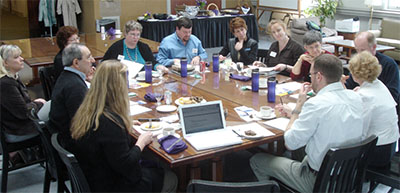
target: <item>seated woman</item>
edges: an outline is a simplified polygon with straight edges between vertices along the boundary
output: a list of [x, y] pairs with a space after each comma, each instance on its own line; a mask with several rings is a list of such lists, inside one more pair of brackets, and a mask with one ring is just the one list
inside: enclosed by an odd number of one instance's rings
[[396, 143], [399, 137], [398, 123], [397, 125], [398, 117], [396, 111], [396, 103], [387, 87], [377, 78], [381, 72], [382, 68], [377, 59], [377, 58], [367, 51], [363, 51], [352, 58], [349, 62], [349, 68], [355, 82], [362, 86], [354, 88], [355, 90], [362, 98], [364, 105], [364, 123], [363, 138], [367, 138], [373, 135], [378, 137], [377, 143], [370, 160], [369, 167], [379, 167], [377, 168], [388, 166], [395, 151]]
[[54, 59], [54, 72], [55, 80], [57, 80], [59, 76], [64, 69], [64, 66], [62, 60], [62, 52], [67, 45], [74, 43], [79, 43], [80, 37], [79, 39], [78, 33], [78, 29], [73, 26], [62, 26], [58, 31], [56, 35], [56, 41], [58, 46], [60, 50], [57, 54]]
[[246, 65], [250, 65], [256, 60], [258, 49], [258, 42], [251, 38], [247, 37], [247, 27], [246, 23], [244, 19], [239, 17], [234, 17], [230, 22], [230, 30], [236, 38], [231, 38], [228, 42], [222, 49], [219, 53], [220, 54], [219, 59], [221, 61], [225, 60], [227, 55], [230, 53], [233, 62], [242, 62]]
[[21, 56], [21, 51], [19, 47], [15, 45], [4, 45], [0, 47], [0, 87], [1, 119], [1, 123], [5, 130], [5, 137], [8, 142], [19, 142], [37, 136], [38, 134], [33, 121], [31, 120], [29, 116], [33, 108], [37, 111], [41, 108], [46, 101], [43, 99], [39, 98], [32, 101], [25, 86], [21, 81], [17, 73], [24, 68], [23, 59]]
[[329, 52], [321, 49], [322, 43], [322, 38], [321, 33], [313, 30], [309, 30], [311, 31], [306, 32], [303, 38], [303, 43], [306, 50], [306, 52], [300, 56], [291, 71], [290, 77], [291, 75], [292, 80], [303, 80], [309, 82], [311, 81], [309, 76], [309, 72], [312, 64], [314, 63], [314, 59], [318, 56], [324, 54], [332, 54]]
[[[289, 76], [292, 69], [294, 65], [302, 53], [303, 54], [306, 50], [298, 43], [289, 37], [288, 34], [286, 25], [280, 20], [271, 20], [268, 25], [268, 30], [272, 35], [272, 36], [276, 41], [272, 43], [267, 53], [266, 58], [265, 64], [269, 67], [275, 67], [274, 70], [278, 71], [282, 71], [281, 74]], [[252, 65], [261, 65], [261, 62], [257, 61]]]
[[153, 65], [154, 70], [160, 69], [164, 72], [168, 72], [168, 70], [165, 66], [161, 65], [156, 65], [157, 63], [149, 46], [146, 44], [140, 41], [140, 37], [143, 28], [141, 24], [133, 20], [130, 20], [125, 25], [125, 38], [118, 41], [113, 44], [106, 52], [102, 60], [107, 60], [112, 59], [119, 60], [123, 59], [142, 64], [145, 64], [146, 61], [151, 61]]
[[96, 71], [89, 90], [83, 102], [77, 111], [72, 121], [71, 128], [71, 137], [75, 140], [71, 150], [76, 156], [83, 171], [87, 179], [92, 192], [161, 192], [174, 192], [176, 188], [177, 177], [172, 172], [157, 168], [148, 168], [142, 167], [139, 161], [141, 160], [141, 153], [148, 144], [152, 142], [153, 133], [149, 132], [140, 135], [135, 144], [133, 138], [130, 134], [132, 122], [130, 118], [129, 108], [128, 89], [126, 85], [127, 79], [126, 75], [127, 67], [121, 63], [115, 60], [108, 60], [101, 63]]

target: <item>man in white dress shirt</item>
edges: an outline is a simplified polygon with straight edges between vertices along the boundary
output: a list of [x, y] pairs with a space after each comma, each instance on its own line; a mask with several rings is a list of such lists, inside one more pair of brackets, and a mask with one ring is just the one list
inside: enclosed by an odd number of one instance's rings
[[258, 180], [268, 180], [270, 176], [276, 178], [287, 185], [296, 190], [302, 192], [312, 192], [317, 175], [325, 155], [330, 148], [353, 144], [361, 141], [363, 121], [362, 113], [363, 111], [362, 101], [359, 95], [352, 91], [344, 88], [340, 81], [343, 72], [342, 65], [339, 59], [332, 55], [324, 54], [316, 58], [314, 64], [310, 69], [311, 87], [317, 95], [307, 101], [306, 94], [311, 90], [310, 83], [304, 83], [300, 91], [298, 100], [295, 109], [291, 112], [286, 105], [279, 109], [283, 115], [290, 117], [290, 121], [284, 134], [285, 144], [288, 150], [294, 150], [306, 146], [305, 150], [307, 154], [301, 162], [264, 153], [257, 154], [251, 158], [250, 164]]

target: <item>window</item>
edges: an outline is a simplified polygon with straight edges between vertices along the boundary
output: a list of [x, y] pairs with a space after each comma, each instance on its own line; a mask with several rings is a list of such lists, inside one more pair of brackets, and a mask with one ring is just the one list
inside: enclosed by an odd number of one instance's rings
[[400, 11], [400, 0], [383, 0], [383, 9], [398, 10]]

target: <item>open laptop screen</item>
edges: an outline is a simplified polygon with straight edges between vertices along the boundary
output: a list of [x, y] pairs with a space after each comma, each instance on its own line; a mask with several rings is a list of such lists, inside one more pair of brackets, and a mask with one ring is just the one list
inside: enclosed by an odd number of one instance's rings
[[209, 131], [217, 129], [223, 129], [224, 127], [223, 119], [220, 105], [223, 105], [220, 103], [214, 103], [208, 104], [198, 106], [194, 106], [187, 108], [182, 108], [181, 111], [186, 134], [191, 134], [193, 133]]

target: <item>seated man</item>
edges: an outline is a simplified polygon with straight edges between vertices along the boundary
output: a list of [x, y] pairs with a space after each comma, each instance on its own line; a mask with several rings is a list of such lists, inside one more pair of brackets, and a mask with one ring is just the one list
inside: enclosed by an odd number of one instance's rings
[[[361, 52], [365, 50], [368, 51], [377, 58], [379, 62], [382, 67], [382, 71], [379, 76], [378, 79], [383, 82], [390, 92], [393, 98], [398, 105], [399, 101], [399, 70], [397, 65], [395, 61], [391, 58], [379, 52], [376, 52], [376, 48], [377, 46], [375, 37], [372, 33], [368, 32], [361, 32], [356, 35], [354, 42], [355, 46], [357, 52]], [[349, 89], [353, 89], [359, 85], [354, 81], [351, 73], [349, 77], [346, 81], [345, 86]]]
[[183, 17], [177, 20], [176, 32], [164, 38], [161, 43], [159, 48], [159, 52], [157, 56], [157, 61], [161, 64], [167, 67], [171, 66], [175, 63], [179, 64], [180, 58], [187, 58], [188, 64], [197, 65], [202, 60], [207, 59], [207, 54], [204, 49], [200, 40], [196, 36], [192, 35], [192, 22], [188, 17]]
[[306, 101], [307, 92], [311, 90], [310, 83], [304, 83], [300, 91], [298, 100], [295, 109], [290, 113], [289, 108], [285, 105], [279, 109], [281, 113], [291, 118], [284, 134], [285, 144], [288, 150], [294, 150], [306, 146], [305, 150], [308, 155], [300, 162], [285, 158], [263, 153], [257, 154], [251, 158], [250, 164], [258, 180], [268, 180], [270, 176], [276, 178], [287, 185], [296, 190], [302, 192], [312, 192], [317, 175], [325, 155], [329, 148], [336, 147], [352, 144], [361, 141], [363, 126], [363, 119], [362, 115], [363, 109], [361, 98], [358, 94], [344, 88], [340, 82], [343, 70], [341, 61], [335, 56], [327, 54], [323, 54], [315, 59], [310, 71], [311, 81], [311, 87], [318, 95]]
[[70, 125], [71, 120], [85, 97], [88, 88], [85, 82], [86, 77], [90, 72], [92, 68], [92, 65], [95, 61], [91, 54], [90, 50], [86, 46], [77, 44], [69, 44], [64, 50], [62, 56], [63, 63], [65, 67], [63, 71], [57, 80], [52, 94], [51, 101], [52, 101], [49, 116], [49, 128], [54, 132], [59, 132], [62, 139], [66, 140], [66, 143], [71, 140]]

